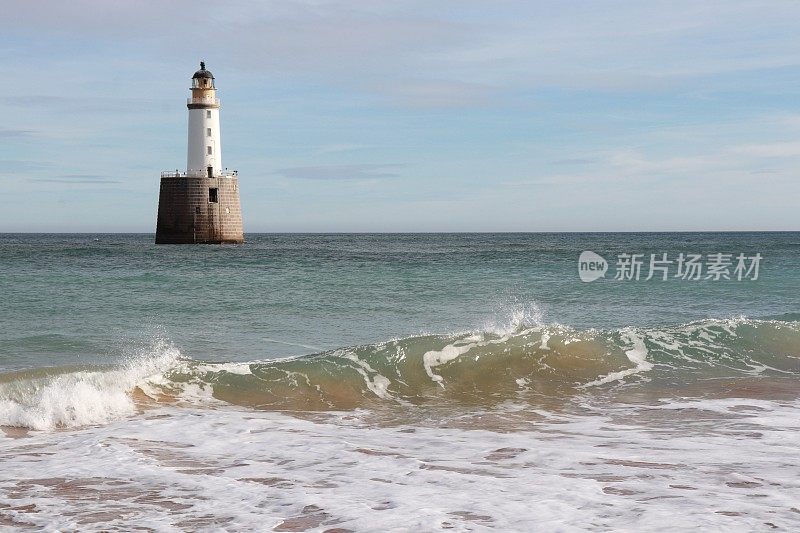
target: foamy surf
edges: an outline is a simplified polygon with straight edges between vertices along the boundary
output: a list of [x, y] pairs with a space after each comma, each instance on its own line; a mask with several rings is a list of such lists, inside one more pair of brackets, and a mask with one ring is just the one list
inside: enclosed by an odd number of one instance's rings
[[119, 366], [103, 368], [41, 370], [0, 375], [0, 425], [45, 430], [100, 424], [137, 414], [144, 406], [134, 393], [139, 390], [149, 403], [176, 403], [187, 406], [232, 405], [287, 411], [321, 411], [403, 407], [409, 405], [487, 407], [506, 401], [519, 401], [534, 406], [542, 402], [556, 402], [621, 384], [669, 394], [678, 387], [692, 388], [703, 382], [709, 391], [717, 384], [730, 388], [735, 381], [747, 377], [772, 379], [800, 377], [800, 321], [758, 320], [743, 318], [710, 320], [657, 328], [623, 328], [619, 330], [579, 330], [556, 324], [548, 325], [517, 324], [517, 330], [495, 329], [451, 335], [426, 335], [278, 360], [212, 363], [183, 358], [177, 348], [161, 341]]
[[164, 341], [157, 341], [153, 346], [119, 366], [105, 369], [68, 371], [50, 370], [17, 373], [11, 376], [6, 375], [0, 382], [0, 426], [25, 427], [38, 430], [47, 430], [101, 424], [135, 414], [137, 410], [132, 394], [133, 390], [138, 387], [147, 388], [148, 379], [158, 377], [174, 365], [180, 356], [178, 349]]
[[153, 530], [396, 531], [528, 531], [537, 529], [661, 531], [667, 523], [671, 530], [721, 529], [742, 530], [793, 529], [797, 522], [797, 413], [800, 403], [734, 399], [694, 400], [648, 405], [566, 404], [560, 411], [526, 410], [511, 406], [456, 415], [436, 423], [384, 424], [373, 414], [360, 410], [305, 417], [235, 408], [211, 411], [167, 406], [140, 417], [75, 432], [65, 439], [63, 433], [43, 433], [20, 439], [0, 439], [4, 475], [0, 476], [0, 526], [49, 530], [128, 530], [132, 524]]

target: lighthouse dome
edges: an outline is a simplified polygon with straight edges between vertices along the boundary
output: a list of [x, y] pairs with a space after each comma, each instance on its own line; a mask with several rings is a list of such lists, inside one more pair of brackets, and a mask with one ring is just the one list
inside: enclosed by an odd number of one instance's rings
[[200, 70], [196, 71], [192, 77], [194, 79], [199, 79], [203, 78], [214, 79], [213, 75], [210, 70], [206, 70], [204, 62], [200, 62]]

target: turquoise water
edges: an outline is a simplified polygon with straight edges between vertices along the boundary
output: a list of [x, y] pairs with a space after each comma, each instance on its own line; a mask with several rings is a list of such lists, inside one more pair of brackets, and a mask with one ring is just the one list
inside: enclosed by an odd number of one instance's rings
[[[545, 323], [560, 323], [582, 329], [674, 325], [700, 319], [745, 316], [753, 318], [779, 317], [800, 312], [800, 233], [649, 233], [645, 234], [531, 234], [249, 235], [244, 246], [155, 246], [151, 235], [0, 235], [0, 287], [4, 301], [0, 324], [0, 368], [13, 369], [113, 361], [126, 355], [132, 346], [158, 335], [169, 339], [195, 360], [247, 361], [302, 354], [426, 333], [451, 333], [503, 324], [519, 311]], [[728, 252], [763, 255], [758, 280], [728, 281], [616, 281], [607, 277], [588, 284], [579, 280], [576, 260], [583, 250], [595, 251], [612, 263], [619, 253], [667, 254]]]

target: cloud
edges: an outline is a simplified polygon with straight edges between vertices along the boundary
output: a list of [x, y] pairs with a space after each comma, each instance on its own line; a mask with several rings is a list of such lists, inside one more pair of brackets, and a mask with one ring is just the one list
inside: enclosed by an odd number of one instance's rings
[[[194, 21], [204, 13], [212, 12], [215, 3], [211, 0], [176, 0], [166, 3], [155, 0], [145, 0], [136, 3], [120, 2], [108, 2], [101, 0], [74, 0], [69, 4], [49, 3], [33, 0], [28, 2], [17, 3], [12, 7], [4, 6], [4, 14], [6, 18], [7, 30], [35, 28], [52, 33], [67, 33], [78, 32], [95, 36], [124, 37], [135, 37], [143, 30], [177, 30], [173, 22], [183, 16], [188, 22]], [[160, 16], [152, 16], [156, 11]]]
[[[71, 97], [40, 94], [38, 95], [12, 96], [0, 97], [0, 103], [10, 107], [31, 108], [38, 108], [76, 114], [89, 113], [113, 114], [141, 112], [141, 109], [166, 103], [165, 101], [149, 98], [128, 98], [117, 96], [69, 96]], [[0, 130], [0, 136], [2, 136], [2, 130]]]
[[44, 178], [32, 178], [28, 179], [29, 182], [46, 183], [73, 184], [114, 184], [121, 182], [118, 180], [110, 179], [109, 177], [100, 175], [76, 174], [71, 174]]
[[390, 164], [361, 164], [359, 165], [342, 165], [310, 166], [286, 168], [277, 170], [275, 173], [284, 177], [292, 179], [333, 181], [348, 180], [368, 180], [394, 178], [399, 174], [389, 171], [400, 167], [400, 165]]
[[416, 108], [455, 108], [481, 106], [489, 104], [493, 89], [487, 85], [441, 80], [432, 80], [430, 81], [411, 81], [392, 84], [381, 89], [383, 93], [387, 95], [392, 102], [403, 107]]
[[35, 132], [31, 130], [7, 129], [0, 128], [0, 138], [9, 139], [17, 139], [31, 137], [35, 135]]
[[[702, 2], [678, 0], [672, 2], [637, 2], [631, 1], [558, 4], [532, 3], [526, 8], [518, 4], [497, 12], [502, 18], [489, 33], [485, 32], [467, 46], [443, 53], [440, 59], [445, 72], [473, 73], [473, 80], [493, 79], [495, 84], [523, 87], [561, 87], [623, 91], [663, 88], [745, 72], [754, 72], [794, 67], [799, 64], [800, 43], [795, 39], [791, 21], [798, 16], [798, 4], [789, 2], [773, 2], [769, 11], [754, 3], [713, 0]], [[762, 75], [753, 82], [766, 79]], [[707, 82], [702, 88], [710, 90]]]
[[15, 173], [21, 173], [42, 170], [53, 167], [54, 163], [43, 161], [21, 160], [0, 160], [0, 170]]
[[561, 166], [584, 165], [592, 164], [597, 162], [600, 160], [597, 158], [566, 158], [552, 161], [551, 162], [552, 165]]
[[656, 155], [644, 150], [623, 147], [599, 153], [596, 158], [582, 159], [565, 159], [554, 162], [555, 166], [592, 163], [591, 169], [567, 173], [543, 173], [514, 181], [505, 182], [509, 186], [569, 186], [583, 184], [642, 184], [659, 182], [705, 184], [718, 183], [720, 187], [728, 186], [735, 180], [746, 181], [753, 176], [760, 176], [762, 180], [778, 181], [788, 179], [792, 174], [770, 165], [777, 158], [800, 157], [800, 142], [779, 142], [762, 144], [709, 146], [701, 152], [686, 156], [676, 150], [664, 155]]
[[[143, 63], [115, 66], [148, 74], [173, 58], [198, 57], [203, 51], [196, 39], [197, 28], [210, 27], [227, 36], [205, 53], [211, 65], [224, 61], [226, 67], [275, 79], [286, 77], [377, 93], [393, 103], [414, 107], [455, 107], [493, 103], [492, 95], [509, 90], [531, 90], [554, 87], [629, 91], [660, 88], [739, 73], [793, 68], [800, 64], [800, 46], [794, 26], [799, 11], [796, 2], [775, 1], [766, 9], [758, 3], [726, 0], [655, 2], [626, 1], [578, 3], [507, 1], [488, 8], [478, 0], [369, 2], [357, 0], [287, 0], [280, 2], [229, 1], [223, 8], [211, 0], [112, 2], [97, 0], [76, 0], [67, 4], [54, 3], [43, 10], [39, 2], [18, 2], [6, 12], [12, 31], [22, 35], [40, 33], [52, 36], [79, 34], [93, 43], [106, 38], [117, 49], [133, 46], [161, 58], [154, 66]], [[706, 82], [698, 88], [711, 90]]]
[[787, 158], [800, 156], [800, 141], [790, 141], [788, 142], [782, 142], [759, 144], [752, 144], [735, 147], [731, 152], [738, 153], [742, 153], [758, 157], [775, 158]]
[[369, 148], [367, 145], [351, 143], [334, 143], [321, 146], [317, 151], [317, 155], [320, 155], [349, 152]]

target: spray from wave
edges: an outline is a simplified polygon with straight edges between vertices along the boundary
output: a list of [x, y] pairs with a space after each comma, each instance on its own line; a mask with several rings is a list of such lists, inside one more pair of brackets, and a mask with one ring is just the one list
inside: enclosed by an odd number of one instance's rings
[[156, 340], [149, 349], [129, 358], [125, 363], [115, 368], [59, 369], [44, 369], [0, 375], [0, 425], [23, 427], [40, 430], [101, 424], [137, 413], [137, 407], [131, 393], [138, 385], [152, 377], [161, 375], [175, 364], [180, 354], [176, 347], [163, 340]]
[[137, 397], [159, 402], [201, 404], [210, 401], [257, 408], [293, 411], [342, 410], [380, 406], [420, 406], [434, 408], [444, 405], [484, 406], [510, 400], [535, 403], [543, 398], [560, 399], [606, 390], [620, 384], [626, 387], [669, 386], [677, 392], [694, 385], [724, 379], [790, 379], [794, 384], [800, 374], [800, 320], [710, 319], [682, 325], [649, 328], [629, 327], [616, 330], [580, 330], [556, 324], [542, 324], [539, 314], [530, 310], [511, 315], [507, 323], [487, 325], [483, 330], [446, 335], [423, 335], [285, 359], [239, 363], [200, 362], [181, 357], [177, 348], [158, 340], [150, 349], [117, 368], [105, 369], [55, 369], [0, 375], [0, 425], [47, 429], [97, 424], [132, 415], [142, 406]]

